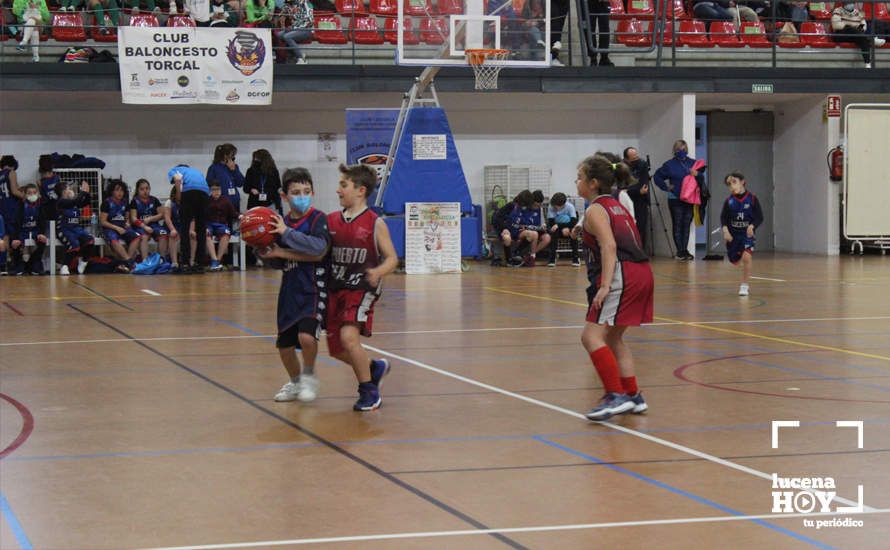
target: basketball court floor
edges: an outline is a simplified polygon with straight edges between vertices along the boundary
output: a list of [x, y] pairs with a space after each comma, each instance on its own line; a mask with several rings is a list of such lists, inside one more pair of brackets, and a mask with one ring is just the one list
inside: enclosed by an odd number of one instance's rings
[[[272, 398], [286, 379], [272, 341], [278, 273], [267, 270], [177, 277], [95, 276], [5, 278], [0, 281], [0, 547], [45, 549], [342, 547], [347, 548], [887, 548], [890, 528], [890, 263], [883, 257], [826, 257], [757, 254], [750, 297], [737, 297], [738, 272], [726, 263], [656, 260], [656, 323], [628, 332], [649, 412], [592, 424], [582, 417], [602, 393], [579, 339], [585, 310], [585, 274], [580, 268], [495, 269], [478, 262], [464, 275], [389, 276], [368, 346], [374, 356], [389, 357], [394, 368], [383, 384], [383, 408], [371, 413], [352, 412], [356, 385], [351, 369], [328, 360], [324, 344], [319, 357], [320, 397], [314, 403], [275, 403]], [[823, 506], [812, 494], [773, 485], [799, 482], [823, 484], [838, 496]], [[858, 504], [861, 487], [863, 514], [848, 515], [837, 509]], [[774, 448], [772, 421], [799, 421], [799, 427], [778, 427]]]

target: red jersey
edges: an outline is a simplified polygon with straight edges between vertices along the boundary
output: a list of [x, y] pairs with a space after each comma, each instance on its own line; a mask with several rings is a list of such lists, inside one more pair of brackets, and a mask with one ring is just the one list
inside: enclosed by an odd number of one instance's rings
[[379, 266], [379, 254], [376, 243], [375, 225], [378, 216], [368, 208], [347, 222], [341, 210], [328, 215], [328, 230], [331, 237], [331, 272], [330, 289], [333, 291], [345, 289], [366, 290], [374, 290], [365, 278], [365, 270]]
[[[643, 249], [639, 233], [633, 218], [627, 210], [615, 199], [608, 195], [600, 195], [594, 199], [593, 204], [599, 204], [607, 212], [616, 244], [617, 262], [648, 262], [649, 258]], [[588, 232], [585, 227], [583, 234], [583, 241], [588, 250], [588, 257], [587, 264], [589, 280], [593, 282], [599, 278], [602, 270], [602, 261], [600, 248], [594, 235]]]

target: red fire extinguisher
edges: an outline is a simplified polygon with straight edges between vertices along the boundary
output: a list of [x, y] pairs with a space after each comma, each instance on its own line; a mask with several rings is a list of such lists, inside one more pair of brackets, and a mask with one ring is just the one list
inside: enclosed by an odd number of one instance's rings
[[830, 180], [834, 182], [838, 182], [843, 180], [843, 173], [844, 153], [842, 145], [838, 145], [838, 146], [830, 150], [828, 154], [827, 159], [829, 170]]

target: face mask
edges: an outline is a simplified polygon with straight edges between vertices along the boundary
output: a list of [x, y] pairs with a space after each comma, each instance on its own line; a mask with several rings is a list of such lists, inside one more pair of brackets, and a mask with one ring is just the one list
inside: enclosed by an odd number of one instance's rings
[[680, 150], [675, 153], [676, 157], [680, 159], [684, 159], [688, 157], [688, 152], [685, 150]]
[[289, 201], [290, 206], [296, 211], [300, 213], [304, 213], [310, 208], [312, 199], [310, 195], [301, 195], [297, 196], [290, 196]]
[[259, 166], [261, 163], [262, 162], [258, 159], [253, 159], [252, 164], [254, 166]]
[[852, 12], [855, 8], [855, 4], [853, 3], [846, 3], [848, 4], [844, 4], [844, 10]]
[[27, 201], [32, 203], [37, 202], [38, 198], [38, 195], [31, 194], [27, 194], [26, 197]]

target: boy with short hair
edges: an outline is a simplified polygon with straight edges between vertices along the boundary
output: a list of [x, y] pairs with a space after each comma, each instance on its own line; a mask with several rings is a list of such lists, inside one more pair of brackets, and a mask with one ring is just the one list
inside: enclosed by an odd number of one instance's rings
[[[237, 219], [238, 215], [232, 203], [227, 197], [223, 197], [220, 183], [212, 179], [209, 183], [210, 191], [210, 201], [208, 207], [206, 241], [207, 250], [211, 260], [210, 271], [220, 271], [224, 269], [219, 260], [227, 253], [233, 222]], [[218, 237], [218, 249], [214, 250], [213, 237]]]
[[39, 188], [34, 183], [23, 186], [24, 197], [20, 205], [15, 224], [15, 232], [12, 236], [11, 244], [15, 274], [20, 275], [24, 273], [35, 275], [44, 275], [43, 256], [47, 242], [46, 231], [47, 224], [44, 214], [44, 207], [41, 201]]
[[728, 258], [733, 265], [742, 262], [742, 280], [739, 289], [739, 296], [748, 296], [753, 254], [755, 243], [755, 230], [763, 221], [763, 214], [758, 200], [755, 195], [746, 190], [746, 183], [744, 175], [739, 172], [732, 172], [725, 177], [725, 184], [730, 188], [731, 194], [724, 203], [721, 214], [721, 220], [724, 238], [726, 245]]
[[381, 293], [381, 279], [398, 267], [398, 259], [386, 225], [366, 204], [377, 183], [377, 175], [370, 167], [363, 165], [346, 166], [341, 164], [339, 168], [341, 174], [337, 193], [342, 210], [328, 215], [328, 226], [332, 241], [330, 295], [326, 325], [328, 345], [330, 355], [352, 366], [359, 385], [359, 397], [352, 409], [358, 411], [369, 411], [378, 408], [382, 402], [379, 391], [381, 381], [391, 367], [386, 359], [370, 360], [360, 341], [360, 336], [370, 337], [372, 332], [373, 307]]
[[[102, 228], [105, 240], [119, 260], [130, 263], [131, 270], [135, 261], [141, 237], [130, 225], [129, 218], [128, 204], [126, 199], [127, 191], [126, 185], [121, 181], [111, 181], [106, 190], [106, 198], [100, 207], [99, 223]], [[126, 249], [121, 242], [122, 240], [126, 245]]]
[[[282, 362], [290, 379], [275, 396], [275, 401], [284, 402], [298, 400], [308, 402], [316, 398], [320, 382], [314, 373], [319, 337], [324, 317], [327, 298], [326, 280], [328, 263], [324, 260], [330, 246], [326, 214], [312, 207], [314, 189], [311, 174], [304, 168], [287, 169], [283, 176], [283, 184], [280, 192], [282, 199], [290, 208], [286, 217], [274, 216], [274, 232], [280, 235], [279, 242], [257, 253], [263, 260], [272, 260], [272, 265], [283, 270], [277, 308], [278, 335], [276, 343]], [[304, 361], [302, 367], [296, 353], [298, 348]]]
[[578, 239], [572, 237], [572, 230], [578, 222], [578, 215], [573, 203], [567, 201], [567, 196], [563, 193], [555, 193], [551, 198], [547, 219], [548, 231], [551, 236], [550, 247], [550, 259], [548, 263], [548, 267], [555, 267], [557, 260], [557, 250], [559, 238], [565, 238], [569, 240], [571, 245], [572, 261], [573, 266], [580, 266]]
[[75, 194], [75, 186], [62, 181], [56, 186], [58, 221], [58, 232], [60, 240], [67, 247], [65, 253], [62, 266], [59, 271], [59, 275], [68, 275], [75, 259], [77, 258], [76, 271], [82, 274], [87, 267], [87, 263], [83, 258], [93, 256], [94, 238], [84, 228], [80, 226], [81, 208], [90, 205], [90, 188], [88, 182], [82, 181], [79, 193]]

